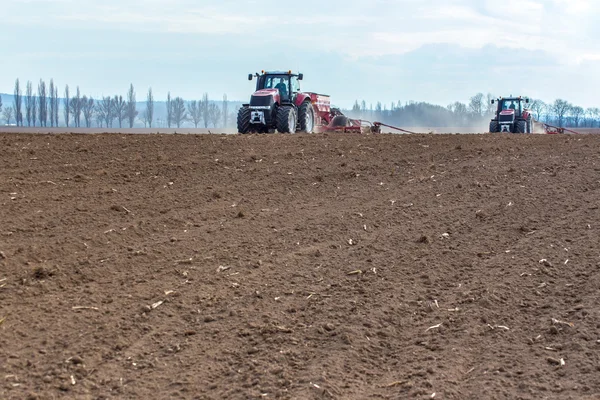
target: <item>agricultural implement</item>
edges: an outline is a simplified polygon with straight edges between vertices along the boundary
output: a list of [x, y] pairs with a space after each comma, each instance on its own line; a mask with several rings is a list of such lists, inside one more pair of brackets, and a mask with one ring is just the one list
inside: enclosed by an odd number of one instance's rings
[[299, 81], [303, 80], [303, 74], [295, 74], [290, 71], [263, 71], [248, 75], [249, 80], [257, 79], [256, 90], [252, 95], [248, 104], [243, 104], [238, 112], [237, 121], [238, 132], [242, 134], [255, 133], [273, 133], [277, 131], [281, 133], [345, 132], [364, 133], [381, 133], [381, 128], [385, 127], [407, 133], [414, 133], [406, 130], [379, 122], [371, 122], [347, 117], [339, 109], [331, 107], [330, 96], [312, 92], [301, 92]]
[[349, 118], [337, 110], [336, 111], [337, 114], [328, 125], [318, 127], [317, 132], [332, 132], [355, 133], [371, 133], [376, 134], [381, 133], [382, 127], [387, 127], [387, 128], [405, 133], [413, 134], [416, 133], [397, 127], [379, 122], [371, 122], [366, 120]]
[[540, 123], [536, 121], [536, 124], [541, 124], [546, 134], [563, 134], [567, 133], [574, 134], [578, 134], [580, 133], [566, 128], [553, 126], [545, 123]]

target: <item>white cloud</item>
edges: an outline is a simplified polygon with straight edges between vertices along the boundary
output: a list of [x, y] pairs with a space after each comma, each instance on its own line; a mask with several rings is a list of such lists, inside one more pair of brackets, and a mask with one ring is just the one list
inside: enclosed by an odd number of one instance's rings
[[14, 23], [30, 24], [31, 20], [48, 27], [63, 27], [69, 25], [128, 31], [153, 31], [221, 35], [242, 35], [276, 43], [281, 38], [280, 45], [308, 46], [323, 50], [336, 49], [350, 56], [401, 54], [431, 43], [446, 43], [475, 48], [491, 44], [508, 47], [541, 50], [557, 55], [572, 51], [588, 53], [593, 57], [600, 52], [589, 33], [600, 17], [600, 2], [589, 0], [469, 0], [372, 0], [367, 2], [363, 0], [329, 1], [307, 0], [299, 8], [298, 3], [283, 3], [277, 0], [248, 1], [218, 0], [107, 0], [100, 2], [93, 0], [9, 0], [5, 18]]

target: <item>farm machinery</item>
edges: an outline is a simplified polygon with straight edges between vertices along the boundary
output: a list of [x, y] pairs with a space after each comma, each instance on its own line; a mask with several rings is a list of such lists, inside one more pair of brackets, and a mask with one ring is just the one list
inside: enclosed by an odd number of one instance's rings
[[534, 133], [534, 120], [530, 109], [526, 107], [529, 103], [529, 98], [520, 97], [512, 97], [500, 98], [497, 100], [492, 100], [492, 104], [498, 103], [494, 118], [491, 121], [489, 131], [492, 133], [498, 132], [505, 133]]
[[319, 123], [322, 119], [331, 116], [329, 97], [318, 94], [300, 91], [299, 81], [303, 80], [303, 74], [294, 74], [290, 71], [286, 72], [279, 71], [269, 72], [262, 71], [261, 74], [249, 74], [247, 79], [257, 78], [256, 90], [252, 95], [249, 104], [244, 104], [238, 112], [237, 125], [239, 133], [268, 133], [276, 130], [282, 133], [294, 133], [298, 131], [313, 133], [315, 126], [315, 122]]
[[502, 97], [496, 100], [491, 100], [492, 104], [498, 103], [494, 118], [491, 120], [489, 129], [490, 133], [512, 133], [529, 134], [533, 133], [560, 134], [566, 133], [579, 134], [577, 132], [564, 128], [554, 126], [544, 123], [535, 120], [531, 111], [528, 106], [530, 102], [529, 98], [523, 98], [522, 96], [514, 97]]
[[347, 117], [339, 109], [331, 107], [330, 96], [311, 92], [302, 92], [300, 88], [300, 82], [303, 78], [303, 73], [296, 74], [291, 71], [264, 71], [260, 73], [248, 74], [248, 80], [257, 79], [256, 90], [252, 95], [248, 104], [243, 104], [238, 112], [237, 121], [238, 132], [242, 134], [255, 133], [272, 133], [276, 131], [283, 133], [343, 132], [370, 133], [380, 133], [382, 126], [408, 133], [413, 133], [399, 128], [377, 122], [371, 122]]

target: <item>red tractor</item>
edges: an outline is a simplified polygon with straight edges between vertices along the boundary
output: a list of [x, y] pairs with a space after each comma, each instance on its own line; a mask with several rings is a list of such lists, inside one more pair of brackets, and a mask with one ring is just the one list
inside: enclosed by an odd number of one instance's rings
[[293, 74], [291, 70], [286, 72], [278, 71], [264, 72], [260, 74], [249, 74], [247, 79], [257, 78], [256, 90], [252, 95], [249, 104], [245, 104], [239, 109], [237, 121], [238, 132], [243, 134], [252, 133], [272, 133], [276, 131], [283, 133], [291, 133], [300, 132], [313, 133], [316, 127], [328, 125], [337, 113], [331, 109], [329, 96], [308, 92], [301, 92], [299, 82], [303, 78], [303, 74]]
[[[490, 133], [498, 132], [513, 133], [534, 133], [534, 120], [531, 111], [528, 107], [529, 98], [517, 97], [510, 97], [504, 98], [502, 97], [497, 100], [498, 105], [495, 117], [490, 121]], [[495, 104], [496, 100], [491, 100], [492, 104]]]

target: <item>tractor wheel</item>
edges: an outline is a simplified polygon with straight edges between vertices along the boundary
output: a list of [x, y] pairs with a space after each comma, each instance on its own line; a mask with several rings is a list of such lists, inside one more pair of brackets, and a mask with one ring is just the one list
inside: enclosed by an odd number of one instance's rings
[[519, 120], [517, 121], [516, 122], [516, 133], [522, 133], [520, 134], [526, 133], [527, 129], [527, 122], [524, 120]]
[[491, 121], [490, 124], [489, 132], [491, 133], [495, 133], [499, 131], [498, 122], [496, 121]]
[[246, 134], [250, 132], [250, 116], [251, 110], [247, 107], [243, 107], [238, 111], [237, 124], [238, 132], [241, 134]]
[[534, 133], [534, 125], [533, 118], [529, 117], [527, 121], [527, 132], [525, 133], [532, 134]]
[[310, 101], [306, 101], [298, 108], [298, 117], [300, 125], [300, 131], [307, 133], [313, 133], [314, 129], [315, 121], [314, 110]]
[[296, 113], [294, 107], [288, 106], [283, 106], [278, 109], [277, 114], [277, 130], [281, 133], [296, 133], [297, 118]]

